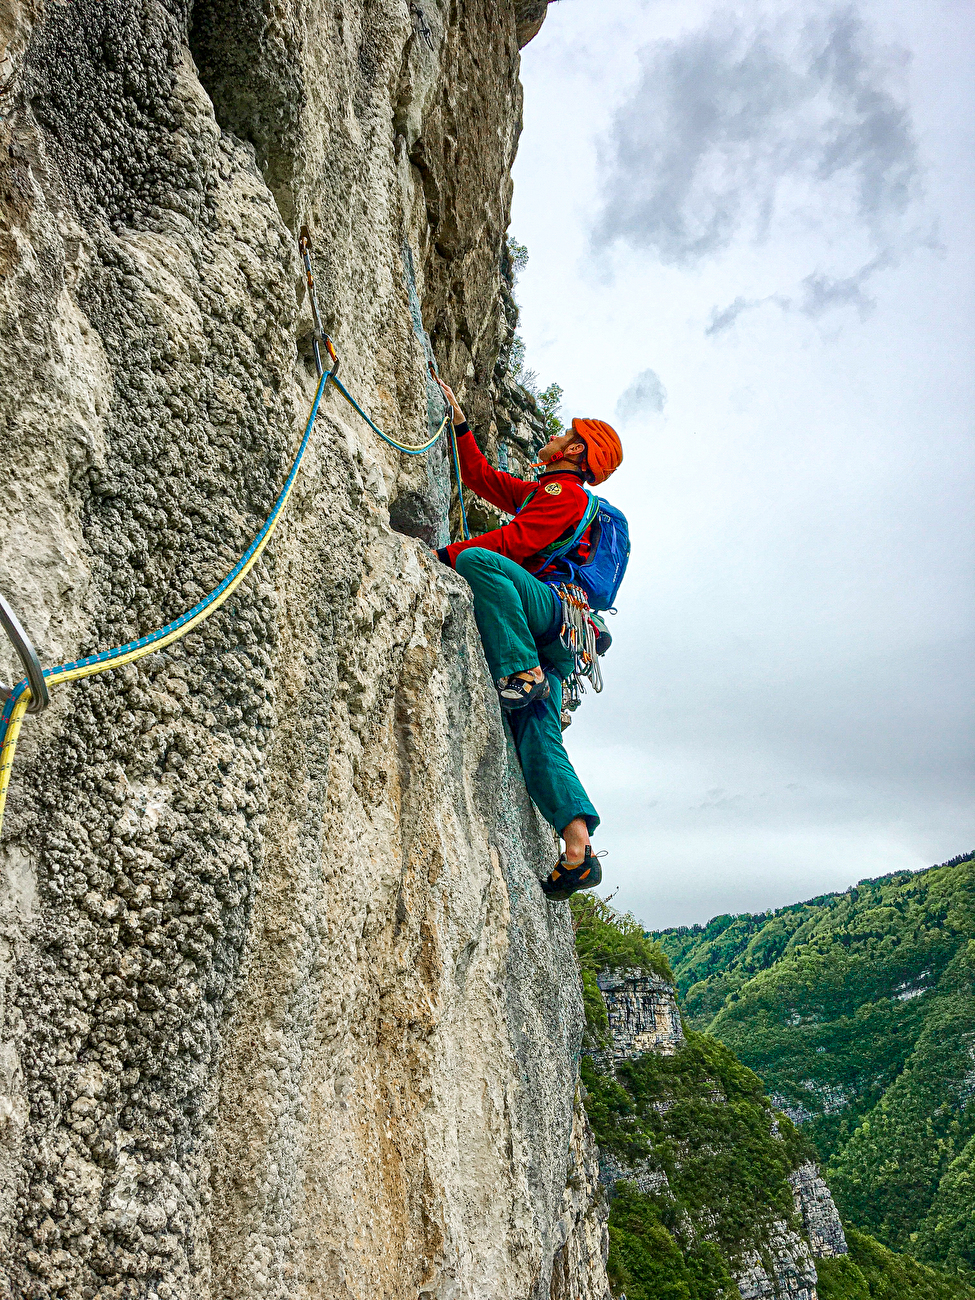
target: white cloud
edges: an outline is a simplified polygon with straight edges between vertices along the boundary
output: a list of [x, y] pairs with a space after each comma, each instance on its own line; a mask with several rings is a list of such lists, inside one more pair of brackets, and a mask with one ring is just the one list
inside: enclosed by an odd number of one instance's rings
[[664, 264], [687, 268], [728, 250], [737, 242], [785, 238], [808, 246], [809, 271], [794, 289], [753, 298], [741, 295], [728, 307], [715, 307], [708, 334], [727, 330], [743, 311], [769, 304], [816, 318], [835, 307], [852, 306], [862, 318], [875, 305], [864, 286], [877, 272], [933, 238], [921, 232], [919, 156], [910, 111], [901, 82], [909, 59], [903, 50], [883, 46], [852, 6], [816, 11], [803, 7], [792, 14], [751, 22], [721, 11], [700, 28], [644, 48], [640, 79], [630, 97], [618, 108], [602, 142], [602, 207], [593, 229], [593, 244], [604, 250], [616, 245], [651, 253]]
[[635, 420], [647, 414], [658, 414], [663, 411], [667, 396], [663, 383], [653, 369], [647, 368], [637, 375], [620, 397], [616, 406], [616, 415], [623, 422]]
[[823, 203], [838, 204], [883, 247], [917, 195], [918, 153], [907, 105], [894, 87], [905, 56], [901, 51], [880, 49], [854, 9], [843, 7], [807, 21], [798, 29], [785, 18], [750, 28], [726, 15], [717, 15], [708, 26], [644, 50], [642, 76], [633, 96], [616, 112], [605, 146], [605, 204], [594, 234], [600, 244], [620, 241], [654, 251], [663, 262], [686, 265], [728, 246], [743, 228], [761, 237], [778, 215], [791, 210], [818, 221]]

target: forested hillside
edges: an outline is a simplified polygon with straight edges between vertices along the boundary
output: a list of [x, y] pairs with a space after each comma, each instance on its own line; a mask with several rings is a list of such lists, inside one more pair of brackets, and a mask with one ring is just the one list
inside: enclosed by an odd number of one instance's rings
[[[685, 1043], [672, 1054], [646, 1053], [613, 1066], [602, 1049], [609, 1040], [606, 1009], [595, 977], [609, 970], [633, 966], [666, 979], [673, 978], [660, 948], [646, 937], [631, 917], [621, 915], [595, 897], [573, 899], [576, 946], [585, 986], [586, 1036], [582, 1070], [586, 1107], [600, 1151], [603, 1179], [610, 1191], [610, 1249], [608, 1269], [614, 1292], [633, 1300], [735, 1300], [741, 1294], [773, 1294], [747, 1285], [743, 1261], [761, 1258], [772, 1273], [771, 1256], [778, 1252], [780, 1264], [789, 1255], [788, 1231], [798, 1228], [789, 1175], [813, 1154], [803, 1130], [775, 1114], [759, 1078], [710, 1034], [687, 1030]], [[948, 1276], [887, 1248], [862, 1231], [856, 1218], [846, 1225], [849, 1255], [815, 1259], [816, 1291], [821, 1300], [975, 1300], [975, 1292], [962, 1278]], [[805, 1295], [799, 1275], [775, 1282]], [[793, 1257], [793, 1269], [801, 1271], [801, 1259]]]
[[583, 977], [587, 1028], [581, 1074], [586, 1091], [586, 1107], [600, 1151], [601, 1165], [620, 1177], [611, 1181], [609, 1276], [615, 1292], [634, 1300], [654, 1300], [661, 1296], [693, 1300], [731, 1300], [739, 1295], [734, 1274], [743, 1257], [754, 1251], [766, 1253], [776, 1224], [791, 1221], [795, 1211], [788, 1176], [810, 1153], [804, 1140], [786, 1119], [779, 1134], [760, 1080], [715, 1039], [692, 1032], [674, 1056], [649, 1052], [614, 1069], [601, 1052], [608, 1042], [606, 1009], [595, 976], [617, 968], [635, 968], [673, 979], [659, 947], [648, 942], [633, 919], [619, 914], [598, 899], [588, 896], [573, 899], [576, 945]]
[[705, 925], [655, 934], [674, 967], [688, 1023], [719, 1038], [762, 1078], [774, 1101], [796, 1121], [827, 1164], [828, 1180], [843, 1216], [896, 1249], [964, 1275], [975, 1272], [975, 894], [975, 861], [970, 855], [928, 870], [861, 881], [855, 888], [763, 914], [717, 917]]

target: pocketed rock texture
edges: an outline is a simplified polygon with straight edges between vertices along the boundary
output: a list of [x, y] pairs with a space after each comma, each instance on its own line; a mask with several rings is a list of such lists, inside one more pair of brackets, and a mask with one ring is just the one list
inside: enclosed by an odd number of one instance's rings
[[[384, 444], [330, 393], [279, 533], [253, 575], [196, 633], [135, 665], [63, 687], [23, 731], [3, 833], [0, 1266], [11, 1297], [273, 1297], [605, 1300], [604, 1226], [586, 1121], [574, 1101], [582, 1016], [567, 908], [540, 895], [554, 841], [527, 801], [486, 674], [465, 584], [435, 561], [448, 489], [443, 451], [409, 460]], [[49, 665], [146, 634], [195, 603], [223, 577], [260, 527], [286, 475], [314, 388], [309, 311], [293, 237], [304, 221], [312, 228], [322, 305], [349, 385], [385, 428], [415, 444], [430, 428], [424, 345], [411, 311], [411, 281], [439, 364], [480, 423], [490, 419], [494, 361], [506, 331], [497, 279], [520, 115], [518, 43], [536, 30], [545, 6], [499, 0], [77, 0], [69, 4], [8, 0], [1, 8], [0, 206], [2, 474], [0, 581]], [[4, 644], [0, 679], [17, 670]]]

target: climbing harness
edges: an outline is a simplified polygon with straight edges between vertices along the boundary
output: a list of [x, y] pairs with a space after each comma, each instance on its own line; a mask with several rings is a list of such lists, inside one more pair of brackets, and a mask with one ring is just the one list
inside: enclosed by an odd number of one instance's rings
[[[609, 608], [625, 572], [629, 549], [625, 517], [605, 500], [590, 493], [585, 511], [574, 529], [540, 552], [543, 561], [533, 574], [554, 592], [561, 604], [562, 618], [559, 640], [574, 658], [575, 670], [563, 682], [563, 707], [568, 713], [577, 709], [585, 692], [583, 678], [588, 680], [594, 692], [602, 692], [603, 682], [597, 652], [600, 630], [593, 620], [593, 609]], [[595, 530], [591, 556], [584, 562], [573, 561], [570, 557], [585, 534], [594, 525]], [[529, 493], [519, 507], [519, 514], [535, 495], [537, 488]], [[612, 592], [607, 604], [597, 603], [607, 599], [606, 591]], [[582, 585], [582, 580], [588, 581], [589, 588]]]
[[559, 638], [565, 649], [574, 657], [575, 671], [566, 678], [563, 684], [563, 695], [566, 710], [573, 711], [578, 708], [585, 690], [582, 679], [588, 679], [594, 692], [600, 693], [604, 687], [596, 647], [599, 630], [593, 621], [586, 592], [580, 586], [569, 583], [549, 584], [560, 601], [562, 609], [562, 621]]
[[[307, 227], [303, 227], [298, 241], [311, 297], [314, 330], [313, 345], [318, 382], [300, 443], [284, 485], [264, 525], [233, 569], [213, 591], [176, 619], [144, 637], [53, 668], [42, 669], [33, 646], [9, 604], [0, 596], [0, 624], [14, 645], [26, 675], [12, 687], [0, 687], [0, 831], [19, 733], [26, 713], [39, 713], [49, 705], [49, 685], [85, 678], [123, 666], [166, 647], [187, 634], [218, 609], [247, 576], [269, 542], [287, 502], [306, 451], [326, 386], [331, 383], [381, 438], [401, 452], [413, 455], [429, 450], [440, 437], [449, 421], [450, 409], [434, 438], [417, 448], [402, 444], [380, 430], [337, 379], [339, 359], [331, 340], [322, 327], [310, 255], [311, 242]], [[461, 493], [461, 514], [465, 538], [469, 536]], [[326, 372], [322, 358], [323, 348], [332, 364]], [[454, 462], [457, 467], [456, 442], [454, 438]]]

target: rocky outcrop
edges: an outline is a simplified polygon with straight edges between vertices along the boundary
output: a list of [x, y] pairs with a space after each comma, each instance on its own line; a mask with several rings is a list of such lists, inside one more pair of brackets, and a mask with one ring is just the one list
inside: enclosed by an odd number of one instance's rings
[[742, 1300], [817, 1300], [817, 1277], [814, 1263], [808, 1245], [798, 1233], [782, 1222], [776, 1222], [771, 1228], [761, 1250], [746, 1253], [735, 1270], [735, 1277]]
[[606, 1006], [611, 1042], [609, 1053], [614, 1061], [622, 1061], [652, 1050], [668, 1056], [677, 1051], [683, 1041], [683, 1032], [674, 987], [659, 976], [639, 970], [621, 970], [601, 974], [597, 981]]
[[[553, 839], [529, 805], [487, 681], [466, 588], [427, 549], [443, 537], [448, 468], [443, 453], [411, 461], [387, 447], [330, 395], [280, 533], [251, 579], [191, 637], [133, 666], [56, 690], [50, 711], [25, 725], [3, 836], [0, 1258], [14, 1297], [235, 1297], [604, 1299], [603, 1220], [574, 1091], [582, 1018], [566, 908], [546, 903], [535, 882], [549, 867]], [[2, 211], [0, 580], [49, 664], [144, 634], [199, 600], [248, 546], [282, 483], [314, 385], [295, 228], [312, 227], [321, 300], [349, 385], [384, 425], [413, 442], [430, 426], [423, 332], [476, 420], [490, 420], [495, 361], [505, 330], [497, 278], [520, 115], [517, 47], [541, 16], [536, 7], [483, 0], [310, 0], [78, 0], [69, 6], [13, 0], [3, 9]], [[3, 646], [0, 679], [17, 667]]]
[[802, 1164], [795, 1170], [790, 1179], [798, 1211], [801, 1217], [804, 1232], [814, 1258], [828, 1258], [846, 1255], [848, 1251], [844, 1230], [830, 1191], [822, 1177], [816, 1164], [810, 1161]]
[[518, 42], [521, 47], [525, 45], [537, 35], [541, 28], [545, 17], [547, 6], [553, 0], [516, 0], [515, 9]]
[[784, 1221], [777, 1221], [771, 1229], [765, 1249], [751, 1253], [744, 1258], [736, 1277], [743, 1300], [768, 1300], [772, 1297], [788, 1297], [792, 1300], [817, 1300], [815, 1260], [848, 1254], [845, 1234], [830, 1192], [816, 1165], [808, 1160], [794, 1170], [789, 1179], [793, 1192], [800, 1231]]
[[[729, 1264], [743, 1300], [774, 1300], [777, 1296], [797, 1300], [817, 1300], [816, 1259], [847, 1253], [843, 1229], [829, 1191], [815, 1164], [807, 1161], [793, 1169], [788, 1179], [795, 1205], [795, 1217], [770, 1216], [760, 1223], [759, 1244], [732, 1254]], [[688, 1095], [679, 1087], [681, 1050], [686, 1046], [674, 987], [659, 976], [641, 969], [606, 970], [596, 978], [608, 1013], [609, 1043], [589, 1053], [596, 1067], [610, 1072], [651, 1055], [675, 1057], [669, 1088], [650, 1093], [653, 1118], [668, 1116]], [[666, 1153], [654, 1147], [662, 1138], [651, 1126], [639, 1123], [631, 1112], [626, 1132], [631, 1143], [650, 1145], [650, 1155], [633, 1160], [611, 1150], [600, 1153], [600, 1179], [611, 1198], [622, 1180], [667, 1209], [677, 1239], [689, 1250], [698, 1242], [721, 1239], [717, 1214], [697, 1204], [698, 1223], [680, 1208], [671, 1180], [678, 1179], [690, 1153], [684, 1127], [663, 1137]], [[702, 1078], [694, 1084], [694, 1106], [727, 1107], [730, 1100], [712, 1078]], [[782, 1141], [779, 1124], [764, 1101], [766, 1122], [776, 1145]], [[720, 1124], [712, 1130], [712, 1138], [723, 1130]]]
[[848, 1254], [845, 1234], [830, 1192], [815, 1163], [807, 1161], [794, 1170], [790, 1177], [801, 1232], [783, 1221], [776, 1222], [769, 1234], [766, 1248], [752, 1253], [743, 1260], [741, 1269], [736, 1276], [743, 1300], [765, 1300], [772, 1297], [788, 1297], [792, 1300], [817, 1300], [815, 1260]]

